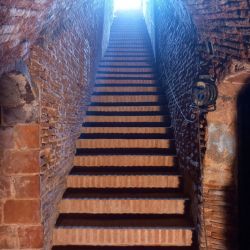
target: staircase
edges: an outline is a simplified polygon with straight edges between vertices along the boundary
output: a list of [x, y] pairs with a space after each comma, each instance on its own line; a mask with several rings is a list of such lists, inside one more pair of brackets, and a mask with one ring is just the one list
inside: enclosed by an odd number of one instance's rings
[[53, 237], [54, 250], [84, 249], [99, 250], [116, 250], [129, 249], [133, 250], [174, 249], [192, 249], [194, 228], [189, 218], [189, 200], [182, 190], [182, 177], [178, 171], [175, 153], [175, 143], [172, 130], [166, 100], [156, 79], [152, 53], [145, 23], [141, 15], [120, 15], [113, 23], [109, 45], [105, 55], [99, 66], [96, 79], [96, 83], [85, 121], [82, 127], [82, 133], [77, 142], [77, 150], [74, 161], [74, 167], [67, 178], [67, 189], [59, 206], [60, 214], [54, 230]]

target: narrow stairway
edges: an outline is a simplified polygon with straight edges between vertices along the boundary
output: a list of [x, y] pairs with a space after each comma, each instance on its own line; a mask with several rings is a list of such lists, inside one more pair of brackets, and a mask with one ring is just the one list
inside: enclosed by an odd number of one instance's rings
[[85, 121], [82, 127], [82, 133], [77, 143], [77, 150], [74, 162], [74, 167], [67, 179], [67, 189], [59, 206], [60, 214], [53, 235], [53, 250], [81, 249], [102, 250], [116, 250], [129, 249], [133, 250], [174, 249], [192, 249], [194, 228], [189, 217], [189, 199], [184, 194], [182, 188], [182, 177], [178, 171], [175, 153], [175, 144], [168, 111], [166, 99], [156, 79], [152, 51], [145, 23], [141, 15], [121, 15], [114, 20], [108, 49], [98, 68], [95, 87]]

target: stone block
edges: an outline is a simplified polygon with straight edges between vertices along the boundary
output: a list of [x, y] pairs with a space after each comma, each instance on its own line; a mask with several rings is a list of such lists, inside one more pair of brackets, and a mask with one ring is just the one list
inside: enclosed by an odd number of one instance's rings
[[18, 240], [17, 233], [15, 227], [5, 226], [0, 226], [0, 249], [18, 249]]
[[28, 227], [22, 227], [18, 228], [18, 233], [20, 245], [20, 249], [35, 249], [42, 248], [43, 246], [43, 228], [40, 226], [30, 226]]
[[40, 223], [40, 201], [38, 200], [9, 200], [5, 202], [4, 207], [4, 223], [9, 224], [36, 224]]
[[22, 176], [14, 177], [14, 183], [15, 197], [23, 199], [24, 198], [39, 198], [40, 194], [40, 179], [38, 175], [34, 175], [36, 176]]
[[14, 136], [15, 146], [19, 149], [25, 149], [30, 148], [32, 149], [39, 148], [39, 125], [34, 123], [35, 124], [24, 124], [18, 125], [15, 127], [15, 131]]
[[20, 151], [14, 150], [9, 150], [4, 153], [3, 160], [3, 167], [6, 174], [11, 174], [30, 173], [39, 173], [39, 150]]

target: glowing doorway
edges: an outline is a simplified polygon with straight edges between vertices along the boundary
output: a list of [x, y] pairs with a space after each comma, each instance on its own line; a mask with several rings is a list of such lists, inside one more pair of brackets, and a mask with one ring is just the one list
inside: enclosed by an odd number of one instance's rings
[[137, 10], [141, 10], [142, 8], [142, 0], [114, 0], [114, 9], [115, 13], [117, 11], [122, 11]]

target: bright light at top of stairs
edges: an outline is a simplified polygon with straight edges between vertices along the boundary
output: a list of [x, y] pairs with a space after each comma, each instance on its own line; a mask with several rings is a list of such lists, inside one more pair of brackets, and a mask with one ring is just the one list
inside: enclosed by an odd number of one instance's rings
[[115, 11], [128, 10], [137, 10], [142, 9], [142, 0], [115, 0], [114, 3], [114, 5]]

